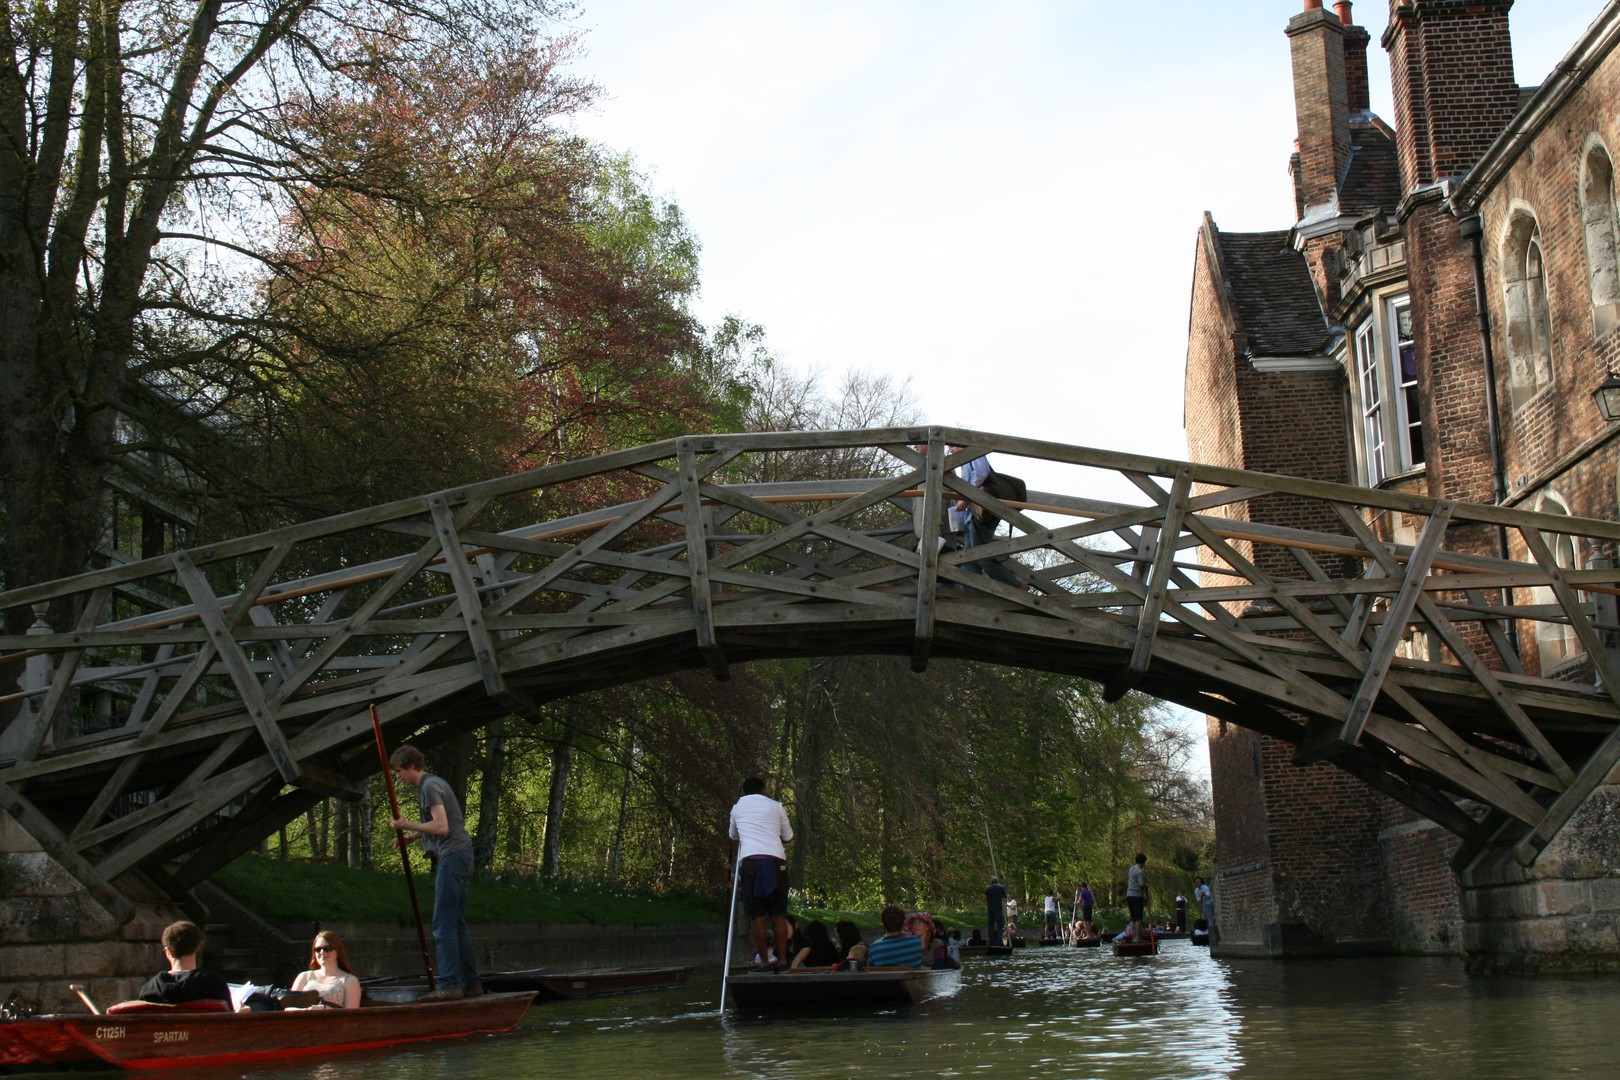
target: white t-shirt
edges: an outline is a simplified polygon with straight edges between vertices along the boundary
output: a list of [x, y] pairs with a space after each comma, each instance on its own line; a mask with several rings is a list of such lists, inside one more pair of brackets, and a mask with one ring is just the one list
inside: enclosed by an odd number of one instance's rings
[[731, 838], [739, 841], [738, 860], [755, 855], [768, 855], [785, 860], [785, 842], [793, 840], [793, 832], [784, 808], [779, 802], [759, 793], [741, 797], [731, 811], [729, 834]]

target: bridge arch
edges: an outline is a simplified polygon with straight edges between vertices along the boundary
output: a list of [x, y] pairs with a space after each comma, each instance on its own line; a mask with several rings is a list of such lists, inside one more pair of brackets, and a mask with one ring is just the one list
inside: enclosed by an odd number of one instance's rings
[[[686, 437], [518, 474], [0, 594], [0, 609], [27, 608], [37, 619], [29, 633], [0, 638], [0, 662], [23, 672], [0, 743], [0, 805], [117, 917], [132, 913], [126, 874], [196, 883], [322, 796], [349, 794], [377, 766], [368, 708], [394, 731], [430, 723], [461, 727], [595, 687], [697, 666], [725, 679], [733, 665], [764, 657], [863, 652], [906, 655], [919, 671], [936, 655], [1038, 667], [1141, 691], [1293, 743], [1300, 762], [1329, 760], [1461, 836], [1517, 839], [1520, 861], [1530, 862], [1620, 760], [1620, 675], [1609, 649], [1620, 570], [1563, 568], [1553, 554], [1562, 537], [1607, 550], [1620, 536], [1616, 523], [1459, 503], [943, 427]], [[1012, 523], [1011, 534], [971, 551], [940, 550], [938, 509], [950, 498], [980, 506]], [[1541, 678], [1532, 646], [1543, 623], [1573, 634], [1587, 650], [1586, 681]], [[1007, 504], [958, 479], [955, 467], [985, 452], [1005, 471], [1055, 479]], [[1486, 529], [1516, 532], [1533, 562], [1487, 557], [1447, 539]], [[1025, 588], [1004, 585], [972, 570], [980, 559], [1004, 560]], [[1275, 505], [1303, 508], [1311, 529], [1265, 524]], [[834, 480], [771, 480], [838, 462], [851, 474]]]

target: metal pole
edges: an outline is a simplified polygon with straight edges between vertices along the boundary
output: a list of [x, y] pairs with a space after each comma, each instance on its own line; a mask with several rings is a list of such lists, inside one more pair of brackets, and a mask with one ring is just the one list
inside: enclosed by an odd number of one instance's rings
[[732, 878], [731, 901], [728, 921], [725, 956], [723, 968], [719, 1011], [723, 1014], [726, 1008], [726, 993], [731, 961], [732, 948], [735, 937], [734, 933], [739, 873], [740, 869], [739, 860], [734, 859], [732, 865]]

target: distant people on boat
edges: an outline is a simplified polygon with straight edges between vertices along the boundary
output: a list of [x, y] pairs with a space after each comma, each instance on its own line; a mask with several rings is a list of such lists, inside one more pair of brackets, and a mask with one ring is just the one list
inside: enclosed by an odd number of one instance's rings
[[987, 941], [979, 927], [975, 927], [972, 932], [967, 942], [968, 947], [977, 947], [986, 945]]
[[391, 825], [399, 834], [395, 843], [402, 851], [407, 843], [420, 840], [433, 867], [434, 897], [432, 920], [437, 962], [437, 987], [422, 997], [422, 1001], [449, 1001], [483, 994], [467, 918], [467, 889], [473, 866], [472, 840], [466, 830], [462, 807], [450, 784], [438, 775], [427, 772], [425, 758], [418, 748], [408, 744], [400, 746], [390, 756], [390, 765], [396, 778], [418, 790], [421, 822], [397, 816]]
[[1019, 937], [1017, 922], [1018, 918], [1018, 902], [1015, 897], [1009, 896], [1006, 903], [1007, 917], [1007, 930], [1010, 941]]
[[1130, 915], [1130, 925], [1134, 939], [1142, 939], [1145, 935], [1146, 929], [1144, 919], [1144, 913], [1149, 896], [1145, 866], [1147, 862], [1147, 854], [1139, 852], [1136, 856], [1134, 865], [1128, 869], [1126, 897]]
[[1212, 928], [1215, 921], [1215, 910], [1212, 892], [1209, 885], [1203, 877], [1196, 877], [1195, 882], [1194, 896], [1200, 905], [1201, 917]]
[[898, 905], [889, 905], [882, 910], [881, 921], [886, 933], [868, 947], [867, 963], [872, 966], [898, 966], [921, 967], [923, 956], [922, 940], [916, 935], [904, 931], [906, 913]]
[[1090, 937], [1097, 937], [1097, 931], [1094, 921], [1094, 910], [1095, 902], [1094, 895], [1088, 883], [1081, 882], [1077, 898], [1077, 902], [1080, 912], [1080, 919], [1083, 936]]
[[1007, 899], [1006, 889], [1000, 884], [998, 877], [993, 875], [989, 886], [985, 891], [988, 913], [988, 929], [989, 943], [998, 946], [1005, 943], [1006, 917], [1005, 911]]
[[312, 943], [309, 967], [295, 978], [291, 989], [295, 992], [312, 990], [319, 995], [318, 1005], [339, 1008], [357, 1008], [361, 1005], [362, 990], [360, 980], [349, 963], [341, 937], [336, 932], [323, 930], [316, 935]]
[[1173, 928], [1176, 932], [1185, 932], [1187, 928], [1187, 921], [1188, 899], [1183, 893], [1178, 892], [1175, 898], [1175, 913]]
[[1055, 888], [1046, 896], [1044, 903], [1044, 926], [1043, 935], [1046, 940], [1055, 940], [1059, 938], [1059, 903]]
[[842, 966], [849, 967], [863, 964], [867, 962], [868, 947], [858, 926], [852, 920], [842, 920], [836, 924], [835, 931], [842, 956]]
[[1208, 945], [1210, 936], [1209, 923], [1201, 917], [1194, 922], [1190, 939], [1194, 945]]
[[218, 1000], [229, 1006], [232, 1000], [229, 985], [223, 976], [197, 967], [199, 954], [204, 942], [204, 933], [200, 927], [189, 921], [179, 921], [166, 926], [161, 936], [161, 947], [170, 968], [155, 975], [144, 983], [137, 996], [142, 1001], [167, 1004], [182, 1004], [203, 1000]]
[[799, 949], [794, 953], [790, 967], [796, 969], [807, 967], [835, 967], [842, 959], [842, 955], [825, 922], [813, 919], [803, 927]]
[[768, 966], [769, 949], [766, 924], [770, 919], [779, 961], [789, 960], [791, 939], [787, 916], [789, 882], [785, 843], [793, 840], [793, 830], [782, 804], [764, 794], [765, 782], [756, 775], [745, 779], [742, 795], [731, 810], [729, 836], [738, 841], [736, 890], [742, 899], [745, 915], [751, 920], [756, 966]]

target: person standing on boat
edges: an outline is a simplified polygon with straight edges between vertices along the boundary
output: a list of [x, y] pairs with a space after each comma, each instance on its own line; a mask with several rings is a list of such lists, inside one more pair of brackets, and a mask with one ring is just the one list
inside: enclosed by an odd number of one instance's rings
[[1044, 904], [1044, 939], [1049, 940], [1056, 940], [1059, 936], [1059, 905], [1054, 887], [1045, 899]]
[[765, 781], [758, 777], [748, 777], [744, 783], [742, 796], [733, 807], [730, 815], [729, 836], [738, 841], [736, 890], [743, 900], [745, 916], [751, 920], [752, 938], [758, 965], [766, 967], [771, 959], [766, 927], [769, 919], [778, 949], [777, 962], [785, 963], [792, 959], [785, 951], [790, 940], [786, 916], [789, 881], [784, 844], [793, 840], [793, 830], [782, 804], [764, 794]]
[[441, 1001], [480, 996], [483, 992], [467, 919], [467, 888], [473, 865], [472, 842], [466, 830], [462, 808], [450, 784], [441, 777], [427, 772], [421, 751], [409, 744], [398, 747], [389, 758], [396, 778], [418, 789], [422, 822], [402, 818], [394, 818], [391, 826], [400, 833], [396, 846], [420, 839], [433, 866], [434, 884], [433, 928], [438, 966], [437, 987], [418, 1000]]
[[988, 912], [988, 936], [990, 945], [1004, 945], [1005, 919], [1006, 889], [1000, 884], [998, 876], [993, 875], [989, 886], [985, 891]]
[[1187, 928], [1187, 919], [1188, 899], [1185, 894], [1178, 892], [1175, 898], [1175, 911], [1174, 930], [1178, 932], [1185, 932]]
[[167, 926], [161, 936], [162, 950], [171, 967], [149, 979], [141, 988], [137, 996], [139, 1000], [164, 1004], [182, 1004], [203, 1000], [219, 1000], [229, 1006], [232, 1000], [229, 986], [222, 975], [197, 968], [197, 959], [204, 941], [203, 930], [191, 921], [178, 921]]
[[1133, 940], [1144, 940], [1147, 935], [1144, 919], [1144, 914], [1149, 896], [1145, 867], [1148, 857], [1140, 851], [1136, 856], [1134, 865], [1129, 869], [1127, 879], [1126, 899], [1129, 910]]
[[1082, 882], [1077, 897], [1077, 901], [1080, 911], [1081, 930], [1084, 937], [1090, 938], [1098, 935], [1093, 922], [1094, 904], [1094, 895], [1088, 884]]
[[1213, 927], [1215, 914], [1214, 902], [1211, 889], [1204, 877], [1196, 877], [1195, 882], [1194, 897], [1200, 905], [1201, 915], [1207, 927]]

